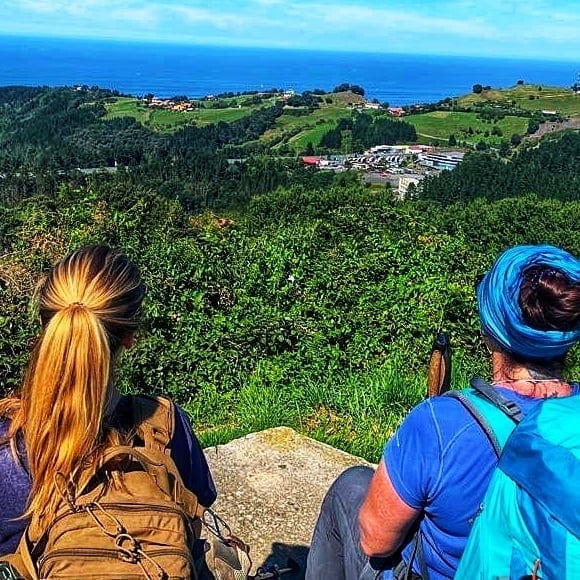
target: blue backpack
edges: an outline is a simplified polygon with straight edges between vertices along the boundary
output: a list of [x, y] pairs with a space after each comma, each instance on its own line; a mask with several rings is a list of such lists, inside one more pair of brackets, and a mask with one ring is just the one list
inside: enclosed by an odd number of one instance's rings
[[[499, 463], [493, 474], [479, 513], [476, 518], [454, 580], [580, 580], [580, 396], [550, 399], [536, 405], [523, 420], [512, 407], [500, 413], [503, 417], [483, 406], [479, 397], [472, 391], [462, 391], [458, 398], [463, 397], [483, 415], [477, 419], [487, 433], [490, 429], [501, 451]], [[517, 415], [508, 418], [510, 410]], [[476, 392], [481, 391], [473, 385]]]

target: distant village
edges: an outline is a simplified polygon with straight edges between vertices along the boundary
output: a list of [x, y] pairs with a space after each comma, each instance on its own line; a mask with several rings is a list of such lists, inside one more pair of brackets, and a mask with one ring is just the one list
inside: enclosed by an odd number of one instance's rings
[[404, 198], [408, 192], [410, 186], [416, 187], [426, 177], [437, 173], [443, 170], [452, 170], [463, 161], [464, 152], [431, 146], [415, 145], [378, 145], [361, 154], [320, 156], [302, 156], [301, 161], [308, 166], [340, 172], [350, 169], [361, 171], [365, 182], [389, 184], [400, 197]]
[[[219, 99], [221, 95], [207, 95], [202, 98], [196, 99], [191, 99], [183, 97], [175, 98], [159, 98], [152, 95], [146, 95], [142, 100], [145, 105], [149, 108], [167, 110], [179, 112], [190, 112], [196, 110], [196, 102], [211, 102]], [[351, 109], [364, 110], [375, 110], [384, 109], [394, 117], [402, 117], [406, 112], [403, 107], [386, 107], [375, 101], [368, 101], [361, 97], [350, 105]], [[295, 96], [295, 91], [291, 90], [286, 90], [275, 93], [269, 92], [251, 92], [239, 94], [235, 96], [254, 96], [260, 98], [268, 98], [274, 96], [278, 97], [281, 101], [286, 101]]]
[[147, 107], [154, 109], [159, 109], [168, 110], [180, 112], [194, 111], [196, 107], [193, 102], [189, 101], [176, 101], [172, 99], [162, 99], [154, 97], [150, 99], [144, 99]]
[[[318, 169], [335, 171], [356, 170], [362, 172], [364, 181], [369, 183], [388, 184], [404, 199], [410, 188], [417, 187], [421, 180], [442, 170], [451, 170], [461, 163], [465, 152], [432, 146], [414, 145], [378, 145], [362, 153], [345, 155], [303, 156], [300, 160], [306, 165]], [[149, 95], [143, 99], [147, 107], [182, 112], [194, 111], [196, 107], [195, 103], [202, 101], [212, 102], [222, 97], [222, 95], [208, 95], [200, 99], [162, 99]], [[351, 102], [350, 107], [357, 110], [385, 110], [394, 117], [399, 118], [408, 113], [403, 107], [384, 106], [375, 101], [368, 101], [361, 96]], [[246, 95], [260, 98], [279, 97], [282, 101], [287, 101], [296, 94], [292, 89], [278, 92], [251, 92]], [[413, 109], [420, 109], [421, 105], [415, 105]], [[234, 96], [247, 96], [243, 93]]]
[[[175, 111], [180, 112], [194, 111], [196, 108], [196, 102], [204, 101], [211, 102], [219, 99], [221, 95], [207, 95], [202, 98], [196, 99], [191, 99], [183, 97], [177, 98], [169, 98], [165, 99], [156, 97], [152, 95], [148, 95], [142, 98], [144, 103], [149, 108]], [[261, 98], [266, 98], [276, 96], [283, 100], [287, 100], [296, 93], [292, 90], [287, 90], [276, 93], [268, 92], [255, 92], [243, 93], [235, 96], [255, 96]]]

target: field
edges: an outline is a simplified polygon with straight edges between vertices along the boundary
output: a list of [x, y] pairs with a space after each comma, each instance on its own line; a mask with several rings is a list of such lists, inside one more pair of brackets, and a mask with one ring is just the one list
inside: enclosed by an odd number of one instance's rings
[[[172, 132], [185, 125], [194, 124], [201, 126], [222, 121], [229, 122], [245, 117], [258, 108], [273, 105], [275, 98], [264, 100], [260, 105], [246, 105], [241, 103], [248, 97], [242, 96], [223, 100], [230, 106], [226, 108], [198, 108], [194, 111], [184, 112], [148, 108], [139, 99], [123, 97], [108, 105], [106, 119], [122, 117], [132, 117], [154, 130], [163, 133]], [[304, 115], [297, 115], [289, 112], [284, 114], [277, 120], [275, 128], [265, 133], [260, 140], [264, 143], [274, 144], [274, 150], [283, 143], [287, 143], [297, 152], [303, 151], [308, 142], [318, 145], [323, 134], [332, 129], [340, 118], [348, 118], [351, 114], [350, 103], [362, 101], [363, 98], [348, 92], [324, 95], [324, 102], [320, 104], [320, 108]]]
[[[513, 134], [525, 134], [529, 119], [510, 115], [494, 123], [479, 118], [475, 112], [436, 111], [422, 114], [405, 116], [404, 120], [415, 126], [420, 144], [447, 144], [450, 135], [454, 135], [458, 143], [473, 145], [481, 141], [496, 146], [503, 140], [509, 140]], [[259, 108], [272, 105], [275, 101], [275, 96], [257, 104], [247, 104], [247, 95], [223, 99], [227, 108], [208, 108], [212, 103], [198, 102], [195, 111], [181, 112], [148, 108], [139, 99], [122, 97], [109, 105], [106, 118], [133, 117], [153, 130], [164, 133], [172, 132], [188, 124], [205, 125], [222, 121], [231, 122], [248, 115]], [[325, 95], [318, 109], [301, 115], [297, 109], [294, 114], [289, 110], [277, 119], [275, 127], [262, 135], [260, 141], [273, 147], [274, 151], [287, 145], [296, 153], [302, 153], [310, 142], [316, 148], [325, 133], [336, 126], [337, 121], [342, 118], [348, 118], [352, 115], [351, 103], [363, 101], [361, 96], [346, 92]], [[491, 89], [478, 94], [471, 93], [457, 99], [456, 104], [462, 107], [474, 107], [482, 104], [515, 106], [526, 110], [553, 111], [574, 118], [580, 118], [580, 96], [566, 88], [532, 85], [517, 85], [508, 89]]]
[[480, 103], [496, 103], [509, 104], [510, 101], [523, 109], [536, 111], [549, 110], [559, 111], [563, 115], [575, 117], [580, 116], [580, 95], [576, 95], [571, 89], [541, 85], [529, 85], [523, 84], [507, 89], [492, 89], [488, 91], [484, 91], [479, 95], [472, 93], [459, 98], [457, 103], [463, 106], [468, 106]]
[[265, 133], [261, 140], [267, 143], [274, 143], [274, 151], [286, 142], [296, 153], [302, 152], [310, 141], [315, 148], [319, 143], [325, 133], [334, 128], [338, 120], [342, 118], [350, 118], [352, 111], [350, 107], [351, 103], [363, 102], [363, 98], [350, 92], [328, 94], [323, 97], [323, 102], [319, 104], [319, 108], [307, 115], [297, 116], [287, 112], [277, 119], [275, 128]]
[[297, 116], [289, 114], [284, 114], [277, 120], [275, 128], [265, 133], [262, 139], [267, 142], [286, 142], [297, 152], [303, 151], [309, 141], [316, 147], [323, 135], [334, 127], [339, 119], [351, 117], [351, 110], [338, 104], [325, 105], [306, 116]]
[[[426, 143], [442, 141], [447, 142], [450, 135], [455, 135], [457, 142], [466, 142], [472, 144], [483, 141], [489, 144], [499, 144], [501, 140], [508, 139], [515, 133], [524, 134], [528, 124], [528, 119], [520, 117], [508, 116], [494, 123], [479, 119], [475, 113], [435, 111], [427, 113], [405, 117], [406, 121], [414, 125], [420, 141]], [[502, 135], [491, 135], [494, 126], [500, 129]], [[473, 133], [469, 132], [470, 127]]]
[[123, 97], [108, 105], [106, 119], [122, 117], [132, 117], [144, 125], [160, 133], [172, 132], [183, 126], [193, 124], [202, 126], [222, 121], [227, 122], [235, 121], [248, 115], [254, 110], [274, 103], [272, 98], [259, 105], [243, 106], [235, 99], [225, 99], [229, 106], [223, 109], [213, 108], [197, 108], [193, 111], [183, 112], [148, 108], [138, 99], [127, 97]]

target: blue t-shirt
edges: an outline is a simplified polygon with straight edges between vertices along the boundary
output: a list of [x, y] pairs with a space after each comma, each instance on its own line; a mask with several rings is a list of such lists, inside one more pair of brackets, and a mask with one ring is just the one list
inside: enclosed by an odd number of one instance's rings
[[[423, 512], [420, 524], [424, 557], [430, 580], [440, 580], [453, 578], [471, 528], [471, 524], [481, 503], [497, 460], [488, 438], [463, 405], [456, 398], [443, 396], [428, 399], [413, 409], [386, 445], [383, 454], [385, 465], [394, 488], [399, 496], [407, 505]], [[541, 400], [520, 395], [510, 390], [496, 387], [503, 396], [515, 402], [525, 414]], [[412, 547], [408, 543], [402, 550], [403, 558], [408, 562], [411, 556]], [[384, 571], [382, 580], [389, 580], [393, 577], [391, 571]], [[416, 572], [421, 573], [416, 558], [413, 567]], [[580, 387], [577, 383], [572, 392], [579, 393]]]
[[[10, 442], [5, 439], [9, 426], [9, 420], [0, 417], [0, 556], [14, 552], [26, 526], [26, 521], [17, 519], [24, 511], [27, 503], [31, 482], [26, 465], [25, 451], [20, 438], [19, 447], [21, 462], [16, 461], [11, 451]], [[180, 408], [176, 406], [174, 437], [171, 444], [171, 455], [182, 477], [185, 486], [196, 494], [201, 504], [208, 507], [214, 503], [217, 493], [204, 453], [191, 427], [186, 413]], [[117, 408], [123, 409], [124, 397]], [[122, 415], [119, 419], [119, 424], [122, 424]]]

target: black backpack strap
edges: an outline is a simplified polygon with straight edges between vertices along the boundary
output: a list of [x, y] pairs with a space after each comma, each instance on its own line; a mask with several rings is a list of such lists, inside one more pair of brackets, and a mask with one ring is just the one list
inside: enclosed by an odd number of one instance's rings
[[[420, 529], [418, 529], [416, 533], [416, 556], [419, 563], [420, 575], [422, 580], [428, 580], [429, 576], [427, 567], [424, 555], [422, 538]], [[412, 573], [412, 564], [410, 567]]]
[[481, 396], [493, 404], [517, 424], [523, 419], [524, 415], [518, 405], [514, 402], [509, 400], [496, 391], [490, 384], [480, 377], [474, 377], [470, 382], [471, 387]]
[[[393, 576], [394, 580], [428, 580], [428, 569], [425, 561], [421, 536], [421, 531], [418, 527], [413, 536], [411, 553], [408, 562], [402, 561], [393, 569]], [[419, 563], [420, 574], [415, 573], [413, 569], [413, 564], [415, 560]]]

